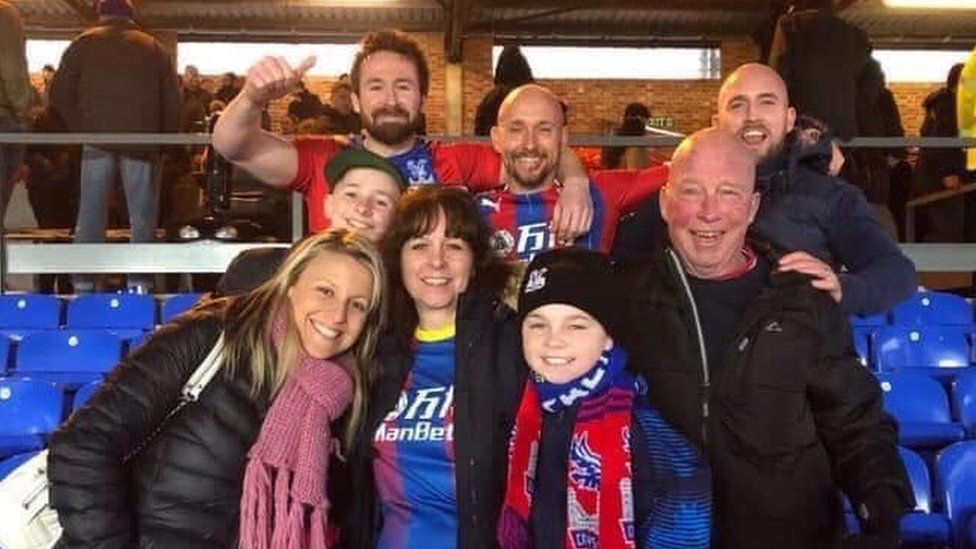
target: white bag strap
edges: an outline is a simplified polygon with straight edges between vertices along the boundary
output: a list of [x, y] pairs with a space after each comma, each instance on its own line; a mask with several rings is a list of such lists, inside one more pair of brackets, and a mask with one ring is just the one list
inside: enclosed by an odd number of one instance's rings
[[152, 442], [159, 434], [170, 420], [186, 406], [191, 403], [197, 401], [200, 395], [219, 370], [223, 362], [224, 340], [224, 334], [221, 333], [213, 348], [195, 370], [183, 386], [177, 403], [149, 435], [122, 458], [122, 463], [127, 463], [136, 456]]
[[195, 402], [199, 397], [202, 392], [220, 369], [223, 362], [224, 340], [224, 334], [221, 333], [213, 348], [196, 369], [187, 381], [181, 390], [181, 401], [190, 402]]

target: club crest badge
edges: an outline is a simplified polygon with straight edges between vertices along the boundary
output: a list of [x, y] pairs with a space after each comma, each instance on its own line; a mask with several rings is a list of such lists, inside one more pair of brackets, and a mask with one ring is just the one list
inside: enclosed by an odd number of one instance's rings
[[527, 281], [525, 287], [525, 293], [531, 293], [544, 288], [546, 284], [546, 275], [548, 271], [548, 268], [544, 267], [543, 268], [535, 269], [529, 272], [527, 276]]

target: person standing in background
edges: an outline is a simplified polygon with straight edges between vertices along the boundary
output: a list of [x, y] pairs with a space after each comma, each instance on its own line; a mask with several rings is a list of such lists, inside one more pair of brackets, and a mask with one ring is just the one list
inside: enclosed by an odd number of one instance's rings
[[494, 77], [494, 86], [484, 97], [477, 108], [474, 123], [475, 127], [474, 131], [475, 135], [488, 136], [492, 128], [497, 125], [497, 116], [502, 103], [509, 93], [516, 88], [535, 81], [530, 67], [527, 60], [517, 45], [509, 45], [504, 47], [496, 65]]
[[[15, 7], [4, 0], [0, 0], [0, 133], [21, 132], [25, 130], [30, 116], [31, 88], [29, 81], [25, 51], [25, 40], [21, 16]], [[23, 161], [24, 147], [18, 144], [0, 144], [0, 223], [2, 223], [12, 189], [12, 177], [18, 170]]]
[[[922, 195], [957, 189], [962, 185], [965, 174], [965, 156], [962, 149], [952, 148], [924, 148], [920, 151], [916, 174], [916, 193]], [[958, 135], [956, 110], [957, 104], [956, 91], [964, 64], [959, 63], [950, 68], [945, 85], [928, 96], [923, 103], [925, 118], [919, 134], [924, 137], [954, 137]], [[964, 199], [961, 195], [937, 201], [924, 209], [928, 221], [926, 234], [920, 240], [931, 242], [962, 242], [964, 231]]]
[[[96, 5], [99, 23], [75, 38], [64, 53], [50, 90], [51, 102], [73, 132], [110, 133], [144, 132], [149, 133], [176, 132], [179, 128], [179, 92], [174, 65], [165, 47], [133, 22], [134, 10], [130, 0], [100, 0]], [[157, 222], [158, 197], [154, 172], [159, 150], [150, 146], [95, 146], [85, 145], [82, 154], [79, 213], [75, 231], [75, 242], [87, 243], [105, 241], [108, 193], [117, 177], [121, 178], [127, 202], [132, 242], [152, 242]], [[129, 276], [128, 286], [137, 291], [149, 291], [151, 277]], [[77, 292], [93, 291], [95, 282], [89, 277], [76, 277], [74, 285]]]

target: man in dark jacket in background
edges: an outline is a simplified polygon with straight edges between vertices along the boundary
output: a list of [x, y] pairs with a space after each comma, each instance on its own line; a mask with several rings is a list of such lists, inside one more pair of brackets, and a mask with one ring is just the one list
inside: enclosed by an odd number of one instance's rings
[[[178, 132], [180, 97], [174, 65], [165, 47], [150, 35], [137, 27], [133, 19], [133, 7], [129, 0], [100, 0], [96, 7], [99, 17], [98, 24], [75, 38], [64, 53], [50, 90], [51, 104], [65, 120], [70, 131], [99, 133]], [[117, 177], [121, 178], [127, 202], [132, 242], [149, 242], [153, 240], [157, 222], [157, 184], [153, 173], [159, 151], [153, 146], [98, 146], [85, 145], [82, 158], [79, 212], [75, 235], [75, 242], [102, 242], [105, 237], [108, 194]], [[130, 276], [128, 285], [139, 291], [150, 291], [150, 278]], [[94, 284], [92, 278], [80, 277], [75, 280], [75, 291], [92, 291]]]
[[[956, 148], [922, 148], [919, 154], [915, 185], [917, 194], [927, 194], [956, 189], [966, 181], [966, 162], [964, 150]], [[945, 86], [927, 96], [923, 103], [925, 117], [920, 132], [922, 137], [955, 137], [959, 135], [957, 124], [957, 89], [963, 64], [953, 65], [948, 73]], [[924, 242], [962, 242], [964, 235], [964, 222], [965, 200], [963, 195], [939, 201], [926, 207], [924, 211], [928, 229], [923, 237]]]
[[[31, 88], [29, 81], [25, 53], [25, 39], [21, 17], [16, 8], [5, 0], [0, 0], [0, 133], [25, 131], [30, 116]], [[12, 188], [10, 180], [20, 167], [23, 159], [24, 147], [17, 144], [0, 144], [0, 222], [2, 222]]]
[[651, 405], [683, 435], [700, 446], [709, 459], [713, 482], [713, 548], [818, 548], [840, 540], [844, 536], [840, 487], [851, 500], [869, 547], [897, 547], [900, 517], [913, 507], [913, 495], [897, 450], [897, 426], [883, 411], [881, 392], [876, 380], [856, 360], [846, 319], [839, 305], [811, 286], [809, 276], [777, 267], [773, 249], [745, 235], [759, 209], [760, 195], [755, 190], [754, 156], [740, 141], [724, 130], [712, 128], [690, 136], [675, 152], [668, 182], [661, 192], [660, 205], [671, 245], [631, 271], [629, 333], [623, 340], [632, 358], [630, 366], [647, 379]]
[[845, 140], [859, 134], [859, 129], [856, 108], [859, 82], [870, 61], [870, 44], [866, 33], [832, 13], [832, 0], [795, 0], [791, 11], [779, 18], [768, 63], [781, 74], [787, 85], [790, 98], [799, 113], [824, 121], [834, 133]]

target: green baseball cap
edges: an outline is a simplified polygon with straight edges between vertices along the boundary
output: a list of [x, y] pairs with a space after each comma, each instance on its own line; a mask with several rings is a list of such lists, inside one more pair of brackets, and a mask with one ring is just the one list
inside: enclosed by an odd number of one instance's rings
[[365, 149], [357, 148], [351, 148], [343, 151], [334, 156], [325, 169], [325, 174], [331, 190], [342, 179], [349, 170], [357, 168], [365, 168], [379, 170], [391, 176], [402, 192], [409, 187], [397, 168], [397, 167], [382, 157]]

